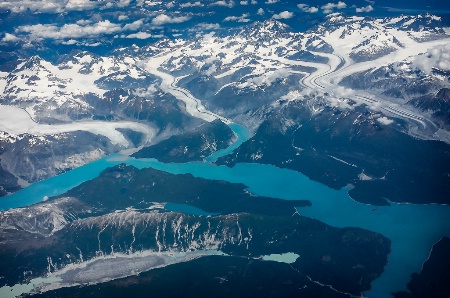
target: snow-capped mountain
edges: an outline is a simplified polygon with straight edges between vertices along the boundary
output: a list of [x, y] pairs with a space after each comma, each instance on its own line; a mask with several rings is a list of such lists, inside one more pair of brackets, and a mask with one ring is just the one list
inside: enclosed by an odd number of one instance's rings
[[[315, 70], [330, 76], [334, 69], [323, 71], [329, 64], [338, 63], [331, 68], [343, 67], [343, 61], [350, 65], [379, 58], [398, 52], [410, 52], [418, 41], [429, 41], [432, 34], [434, 39], [444, 39], [448, 37], [441, 27], [436, 27], [440, 21], [439, 17], [428, 15], [387, 19], [375, 19], [367, 17], [347, 17], [338, 14], [330, 16], [326, 22], [305, 33], [292, 32], [288, 26], [274, 19], [249, 25], [228, 35], [213, 32], [199, 38], [171, 41], [163, 40], [151, 46], [140, 48], [134, 45], [134, 50], [117, 50], [115, 56], [102, 57], [86, 52], [82, 52], [62, 57], [55, 65], [38, 57], [32, 57], [18, 64], [16, 68], [9, 73], [3, 73], [1, 86], [4, 86], [2, 100], [6, 104], [15, 104], [26, 108], [32, 115], [52, 111], [62, 120], [64, 115], [68, 114], [73, 118], [96, 114], [94, 106], [106, 99], [106, 92], [114, 88], [137, 89], [152, 86], [157, 88], [160, 83], [155, 76], [144, 69], [144, 63], [152, 64], [155, 56], [162, 58], [159, 69], [180, 78], [180, 84], [188, 87], [188, 82], [208, 81], [211, 87], [207, 91], [197, 90], [191, 87], [191, 91], [213, 109], [219, 109], [226, 113], [226, 106], [222, 97], [230, 92], [238, 95], [249, 91], [254, 92], [285, 82], [291, 77], [298, 81], [303, 77], [307, 77]], [[292, 82], [282, 88], [285, 96], [289, 91], [303, 89], [302, 85]], [[254, 108], [268, 102], [268, 99], [256, 103]]]
[[404, 15], [393, 18], [388, 18], [384, 19], [384, 23], [399, 29], [399, 30], [406, 31], [410, 37], [420, 42], [437, 38], [441, 38], [441, 36], [447, 32], [441, 26], [443, 18], [435, 15], [427, 14], [414, 16]]
[[[429, 111], [429, 107], [411, 99], [398, 102], [398, 94], [412, 94], [418, 85], [427, 84], [427, 92], [418, 92], [419, 95], [433, 94], [449, 85], [443, 80], [427, 79], [426, 83], [417, 81], [424, 78], [411, 69], [387, 76], [387, 72], [374, 71], [372, 67], [393, 68], [391, 57], [403, 63], [404, 57], [414, 57], [423, 52], [422, 48], [444, 43], [448, 38], [440, 24], [441, 18], [432, 15], [406, 16], [394, 18], [347, 17], [338, 13], [328, 17], [327, 21], [304, 33], [293, 31], [288, 25], [274, 19], [257, 22], [228, 32], [217, 30], [204, 35], [186, 39], [163, 39], [151, 45], [140, 47], [136, 45], [115, 50], [108, 56], [102, 56], [85, 51], [74, 51], [51, 62], [37, 56], [22, 59], [4, 69], [10, 69], [0, 74], [0, 103], [25, 109], [32, 121], [27, 124], [37, 128], [11, 131], [3, 136], [18, 136], [22, 133], [39, 136], [34, 142], [43, 150], [54, 136], [63, 141], [57, 134], [68, 130], [54, 127], [47, 133], [48, 128], [39, 125], [78, 121], [113, 121], [110, 129], [125, 128], [139, 129], [140, 133], [148, 130], [149, 124], [163, 138], [205, 120], [210, 121], [219, 118], [226, 122], [225, 117], [239, 119], [254, 129], [266, 116], [254, 117], [256, 111], [271, 111], [265, 107], [280, 101], [301, 100], [315, 116], [326, 107], [352, 110], [354, 105], [364, 104], [371, 108], [377, 105], [388, 106], [383, 110], [388, 124], [393, 116], [402, 119], [424, 121], [417, 111], [402, 111], [407, 104]], [[18, 158], [35, 170], [23, 175], [24, 166], [7, 152], [3, 156], [3, 169], [27, 181], [36, 181], [82, 164], [81, 159], [88, 161], [114, 151], [117, 145], [123, 148], [140, 145], [149, 140], [131, 140], [128, 135], [112, 136], [117, 133], [94, 130], [94, 134], [109, 138], [111, 145], [78, 150], [60, 157], [51, 156], [52, 162], [44, 162], [45, 158], [41, 156], [40, 166], [24, 156]], [[393, 91], [401, 82], [416, 76], [406, 91]], [[433, 139], [433, 125], [429, 125], [416, 135]], [[435, 105], [432, 117], [444, 114], [446, 105]], [[382, 101], [366, 100], [371, 96], [367, 91], [385, 95]], [[372, 73], [376, 80], [370, 86], [364, 83], [368, 80], [364, 71]], [[118, 121], [142, 121], [148, 124], [119, 124], [113, 122]], [[18, 141], [8, 142], [6, 148], [22, 148]], [[180, 104], [179, 95], [190, 93], [182, 99], [185, 109]], [[392, 103], [401, 104], [404, 108], [391, 107]], [[200, 104], [206, 112], [196, 112]], [[336, 86], [340, 82], [349, 89]], [[348, 83], [354, 78], [359, 83]], [[52, 152], [64, 152], [57, 148]], [[397, 62], [396, 69], [402, 69]], [[364, 89], [358, 93], [354, 89]]]
[[329, 17], [328, 21], [320, 25], [312, 30], [324, 39], [327, 43], [331, 45], [336, 53], [345, 57], [349, 57], [356, 62], [366, 61], [375, 59], [404, 48], [410, 47], [416, 42], [421, 42], [448, 37], [443, 29], [440, 25], [441, 18], [431, 15], [405, 16], [394, 18], [387, 18], [379, 19], [364, 17], [347, 17], [340, 14]]
[[189, 128], [196, 121], [187, 115], [174, 97], [159, 90], [156, 86], [158, 79], [138, 67], [133, 59], [120, 60], [115, 57], [101, 57], [88, 52], [76, 52], [62, 57], [53, 63], [36, 56], [16, 62], [16, 66], [8, 73], [2, 73], [1, 82], [2, 90], [0, 101], [4, 115], [10, 115], [0, 120], [0, 126], [5, 130], [0, 137], [2, 149], [1, 167], [7, 177], [12, 174], [16, 178], [6, 179], [8, 183], [3, 186], [7, 193], [33, 182], [48, 178], [126, 148], [136, 147], [148, 143], [158, 133], [162, 134]]
[[63, 57], [59, 63], [55, 65], [37, 56], [32, 57], [18, 64], [16, 68], [9, 73], [3, 75], [1, 85], [4, 86], [0, 100], [2, 104], [14, 105], [24, 108], [39, 119], [52, 118], [62, 121], [68, 121], [83, 118], [83, 114], [95, 114], [93, 107], [87, 102], [89, 97], [95, 96], [100, 99], [104, 98], [104, 93], [111, 89], [125, 86], [129, 88], [147, 87], [156, 79], [144, 73], [133, 63], [118, 60], [112, 57], [100, 57], [84, 51], [76, 54]]
[[374, 68], [347, 76], [341, 81], [341, 85], [355, 89], [365, 90], [391, 98], [399, 103], [408, 105], [419, 109], [426, 115], [432, 116], [441, 127], [448, 127], [450, 118], [448, 114], [449, 108], [447, 91], [450, 87], [450, 74], [448, 64], [449, 58], [447, 54], [448, 46], [438, 46], [430, 48], [426, 53], [412, 56], [402, 61], [397, 62]]

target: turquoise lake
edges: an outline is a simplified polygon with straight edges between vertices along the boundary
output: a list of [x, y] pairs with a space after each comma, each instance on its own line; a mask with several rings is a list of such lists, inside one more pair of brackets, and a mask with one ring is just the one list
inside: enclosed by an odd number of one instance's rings
[[[390, 293], [405, 289], [412, 273], [420, 272], [423, 262], [427, 259], [432, 246], [443, 236], [450, 236], [450, 205], [433, 205], [393, 204], [389, 206], [372, 206], [356, 202], [348, 196], [348, 189], [334, 190], [320, 183], [311, 180], [302, 174], [294, 171], [261, 164], [238, 164], [232, 168], [215, 165], [209, 162], [195, 162], [180, 164], [165, 164], [152, 159], [135, 159], [117, 154], [91, 163], [66, 173], [34, 184], [10, 196], [0, 199], [0, 210], [30, 205], [42, 201], [44, 197], [50, 197], [63, 193], [85, 181], [95, 178], [106, 168], [122, 163], [141, 168], [149, 167], [175, 174], [190, 173], [197, 177], [242, 183], [248, 186], [248, 190], [257, 195], [274, 197], [289, 200], [310, 200], [312, 207], [297, 208], [300, 215], [314, 218], [335, 227], [359, 227], [380, 233], [392, 240], [391, 253], [383, 275], [372, 283], [372, 290], [366, 293], [366, 297], [391, 297]], [[168, 210], [179, 211], [201, 215], [203, 211], [189, 206], [172, 204], [166, 207]], [[240, 135], [240, 143], [248, 137], [248, 131], [236, 125], [233, 129]], [[233, 150], [229, 148], [216, 154], [210, 161]]]

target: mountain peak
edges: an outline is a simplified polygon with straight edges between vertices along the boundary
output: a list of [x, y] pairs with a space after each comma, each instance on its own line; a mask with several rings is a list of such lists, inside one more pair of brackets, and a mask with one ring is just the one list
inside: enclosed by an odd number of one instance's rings
[[276, 38], [282, 35], [290, 32], [290, 27], [287, 25], [277, 20], [273, 19], [269, 19], [262, 22], [258, 21], [251, 24], [243, 28], [237, 35], [245, 38], [249, 37], [259, 39]]
[[397, 27], [402, 30], [421, 31], [425, 29], [434, 31], [435, 27], [440, 27], [441, 25], [442, 18], [432, 14], [428, 13], [427, 14], [415, 15], [416, 16], [406, 15], [402, 15], [398, 17], [390, 18], [386, 18], [382, 21], [386, 24]]
[[43, 59], [39, 56], [37, 55], [35, 55], [26, 60], [20, 65], [17, 67], [17, 71], [30, 70], [36, 70], [42, 68], [43, 68], [42, 63]]
[[263, 31], [270, 31], [274, 32], [285, 33], [289, 32], [289, 26], [275, 19], [271, 18], [266, 20], [262, 22], [256, 22], [251, 26], [255, 29], [259, 29]]

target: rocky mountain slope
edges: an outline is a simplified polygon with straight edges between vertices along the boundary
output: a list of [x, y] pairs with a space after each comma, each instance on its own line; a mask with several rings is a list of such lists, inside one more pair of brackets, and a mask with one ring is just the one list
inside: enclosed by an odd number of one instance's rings
[[[389, 120], [381, 114], [361, 107], [347, 108], [343, 110], [339, 107], [331, 108], [319, 104], [324, 100], [316, 97], [306, 101], [301, 98], [287, 102], [280, 101], [276, 111], [261, 124], [253, 137], [229, 155], [219, 159], [217, 163], [232, 166], [241, 162], [267, 163], [301, 172], [313, 179], [336, 189], [351, 185], [350, 196], [356, 200], [365, 203], [380, 205], [389, 204], [387, 200], [396, 202], [433, 203], [448, 204], [450, 179], [448, 175], [450, 162], [449, 145], [441, 142], [419, 140], [400, 132], [406, 124], [401, 121]], [[311, 111], [309, 104], [315, 99], [317, 108], [321, 112], [315, 116]]]

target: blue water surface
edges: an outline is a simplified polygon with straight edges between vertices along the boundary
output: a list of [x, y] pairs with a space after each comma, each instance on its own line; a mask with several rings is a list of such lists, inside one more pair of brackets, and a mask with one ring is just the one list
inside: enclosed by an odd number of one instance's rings
[[[238, 164], [234, 167], [219, 166], [206, 162], [193, 162], [181, 164], [170, 163], [165, 164], [153, 159], [136, 159], [117, 154], [94, 162], [60, 175], [32, 185], [18, 192], [0, 200], [0, 210], [24, 206], [40, 202], [43, 198], [61, 194], [85, 181], [95, 178], [106, 168], [122, 163], [141, 168], [149, 167], [175, 174], [190, 173], [196, 177], [247, 184], [249, 191], [257, 195], [281, 198], [287, 200], [310, 200], [312, 207], [297, 208], [301, 215], [314, 218], [335, 227], [358, 227], [381, 233], [392, 241], [391, 252], [388, 263], [382, 276], [373, 282], [371, 291], [365, 293], [367, 297], [391, 297], [391, 292], [405, 290], [411, 274], [420, 271], [422, 264], [428, 257], [431, 247], [443, 236], [450, 236], [450, 205], [429, 205], [395, 204], [380, 207], [363, 204], [352, 200], [348, 194], [348, 189], [334, 190], [297, 172], [268, 165], [256, 164]], [[211, 215], [199, 209], [186, 205], [168, 204], [167, 210], [184, 212], [196, 215]], [[243, 141], [250, 136], [246, 130], [236, 126], [235, 131]]]

